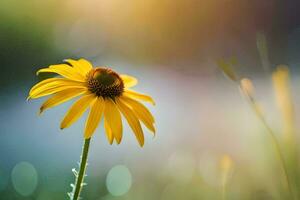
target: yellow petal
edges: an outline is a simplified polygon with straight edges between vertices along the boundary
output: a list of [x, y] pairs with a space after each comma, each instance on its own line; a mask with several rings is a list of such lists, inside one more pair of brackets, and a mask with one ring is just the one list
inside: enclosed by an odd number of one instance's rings
[[62, 90], [73, 88], [86, 88], [86, 87], [83, 83], [66, 79], [56, 79], [54, 78], [49, 81], [50, 80], [41, 81], [43, 82], [39, 83], [36, 85], [30, 90], [28, 99], [31, 98], [37, 98], [48, 95], [53, 94], [57, 92], [64, 91]]
[[120, 113], [114, 101], [110, 98], [106, 98], [105, 101], [105, 105], [104, 116], [107, 122], [107, 123], [111, 130], [113, 135], [119, 145], [122, 139], [122, 122]]
[[138, 119], [133, 112], [121, 99], [117, 98], [115, 100], [117, 105], [119, 109], [122, 113], [126, 119], [128, 123], [132, 129], [141, 147], [142, 146], [144, 145], [144, 137], [142, 129], [140, 123]]
[[131, 87], [135, 86], [138, 82], [138, 81], [137, 79], [133, 77], [128, 75], [123, 74], [121, 75], [120, 76], [124, 83], [124, 86], [128, 88]]
[[106, 134], [110, 144], [112, 144], [114, 139], [114, 137], [111, 129], [107, 122], [107, 119], [106, 121], [104, 117], [104, 126]]
[[88, 61], [84, 59], [79, 59], [78, 61], [79, 63], [82, 67], [82, 69], [83, 67], [85, 71], [88, 72], [93, 68], [92, 64]]
[[46, 79], [38, 83], [32, 87], [29, 93], [30, 93], [34, 90], [35, 90], [49, 83], [51, 83], [57, 81], [62, 81], [62, 82], [66, 81], [67, 82], [71, 80], [64, 78], [49, 78], [47, 79]]
[[28, 100], [29, 98], [33, 99], [38, 98], [49, 95], [69, 89], [85, 89], [85, 87], [79, 86], [75, 86], [69, 85], [71, 86], [59, 86], [52, 88], [46, 89], [38, 93], [36, 93], [30, 96], [29, 96]]
[[62, 122], [60, 128], [62, 129], [68, 127], [80, 117], [85, 111], [88, 108], [92, 101], [96, 99], [95, 95], [94, 94], [90, 94], [82, 97], [74, 103], [67, 113]]
[[137, 101], [131, 98], [125, 96], [121, 96], [123, 97], [120, 97], [127, 105], [131, 107], [136, 116], [144, 123], [146, 127], [154, 133], [155, 133], [155, 128], [153, 124], [154, 122], [154, 118], [150, 112], [144, 105]]
[[71, 80], [73, 80], [83, 82], [85, 81], [85, 77], [79, 73], [72, 67], [66, 64], [60, 64], [58, 65], [52, 65], [47, 68], [44, 68], [37, 71], [37, 76], [40, 73], [46, 72], [51, 73], [55, 73], [60, 75]]
[[104, 105], [104, 101], [102, 97], [97, 97], [97, 99], [96, 99], [91, 107], [91, 109], [88, 118], [86, 122], [85, 128], [85, 132], [84, 135], [85, 139], [90, 138], [96, 129], [99, 124], [103, 113]]
[[127, 89], [124, 91], [124, 95], [127, 96], [137, 99], [138, 99], [148, 102], [153, 103], [151, 104], [155, 105], [155, 103], [151, 96], [150, 96], [136, 92], [132, 90]]
[[72, 89], [67, 89], [59, 92], [54, 95], [44, 102], [40, 108], [40, 114], [45, 110], [52, 107], [56, 106], [65, 102], [69, 100], [86, 92], [86, 89], [84, 88], [74, 88], [76, 89], [70, 88]]
[[82, 64], [81, 62], [71, 59], [65, 59], [64, 61], [72, 65], [74, 68], [76, 70], [81, 74], [84, 76], [86, 76], [88, 72], [89, 72], [91, 68], [87, 67], [86, 68], [86, 64]]

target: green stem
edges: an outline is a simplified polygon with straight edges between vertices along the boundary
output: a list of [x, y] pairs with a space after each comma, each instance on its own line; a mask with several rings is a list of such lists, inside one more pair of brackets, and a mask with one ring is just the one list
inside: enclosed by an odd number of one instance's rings
[[90, 141], [90, 137], [89, 139], [85, 139], [83, 148], [81, 157], [80, 166], [78, 174], [76, 181], [75, 187], [72, 200], [78, 200], [82, 187], [85, 174], [86, 167], [88, 154]]
[[294, 197], [290, 179], [287, 168], [285, 160], [279, 143], [271, 127], [269, 126], [264, 117], [261, 113], [256, 107], [255, 103], [253, 99], [250, 99], [250, 102], [251, 106], [255, 113], [262, 122], [270, 136], [274, 145], [277, 155], [282, 167], [287, 184], [290, 195], [292, 199], [296, 198]]

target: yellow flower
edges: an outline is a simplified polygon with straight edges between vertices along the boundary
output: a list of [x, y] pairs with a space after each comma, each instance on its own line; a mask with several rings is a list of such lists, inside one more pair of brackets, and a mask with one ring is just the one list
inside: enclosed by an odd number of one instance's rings
[[143, 146], [144, 142], [144, 136], [140, 121], [151, 131], [155, 134], [154, 118], [147, 108], [137, 100], [140, 100], [152, 103], [154, 106], [154, 101], [150, 96], [128, 89], [137, 84], [137, 79], [131, 76], [125, 75], [120, 75], [108, 68], [102, 67], [92, 67], [91, 63], [84, 59], [75, 60], [67, 59], [65, 64], [52, 65], [47, 68], [40, 69], [37, 74], [46, 72], [51, 73], [56, 73], [62, 77], [49, 78], [38, 83], [30, 90], [28, 99], [33, 99], [49, 95], [53, 95], [44, 102], [40, 108], [40, 114], [47, 109], [58, 105], [78, 96], [81, 96], [70, 108], [62, 121], [60, 125], [61, 129], [68, 127], [81, 117], [86, 110], [90, 108], [89, 114], [85, 124], [84, 137], [86, 139], [90, 138], [99, 124], [102, 118], [104, 119], [104, 125], [106, 134], [111, 145], [115, 139], [118, 144], [122, 141], [122, 125], [121, 114], [123, 114], [134, 133], [140, 145]]

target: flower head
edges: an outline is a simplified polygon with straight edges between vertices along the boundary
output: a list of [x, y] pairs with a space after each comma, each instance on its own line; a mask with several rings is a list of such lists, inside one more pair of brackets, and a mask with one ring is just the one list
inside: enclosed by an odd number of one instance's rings
[[76, 97], [80, 96], [78, 100], [71, 106], [60, 125], [61, 129], [68, 127], [81, 117], [84, 112], [89, 108], [89, 114], [85, 124], [84, 136], [86, 139], [91, 137], [102, 119], [103, 117], [105, 132], [111, 145], [115, 139], [118, 144], [122, 141], [122, 123], [121, 114], [124, 116], [134, 133], [140, 145], [143, 146], [144, 142], [144, 136], [140, 121], [151, 131], [155, 134], [154, 118], [148, 109], [141, 103], [138, 100], [149, 102], [154, 105], [154, 101], [150, 96], [128, 89], [137, 84], [137, 79], [131, 76], [125, 75], [120, 75], [109, 68], [101, 67], [97, 67], [93, 68], [89, 61], [83, 59], [75, 60], [67, 59], [65, 64], [52, 65], [47, 68], [40, 69], [37, 74], [46, 72], [51, 73], [56, 73], [62, 77], [49, 78], [38, 83], [30, 90], [28, 99], [32, 99], [50, 95], [53, 95], [45, 101], [40, 108], [40, 114], [47, 109], [58, 105]]

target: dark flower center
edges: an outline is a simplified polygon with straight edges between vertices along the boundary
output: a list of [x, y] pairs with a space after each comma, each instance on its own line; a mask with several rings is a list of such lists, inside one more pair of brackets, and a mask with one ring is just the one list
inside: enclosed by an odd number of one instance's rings
[[98, 67], [93, 69], [88, 73], [87, 78], [87, 86], [90, 91], [98, 96], [102, 96], [104, 98], [108, 97], [113, 98], [119, 96], [123, 93], [124, 88], [124, 84], [122, 79], [121, 78], [117, 73], [112, 70], [107, 68]]

